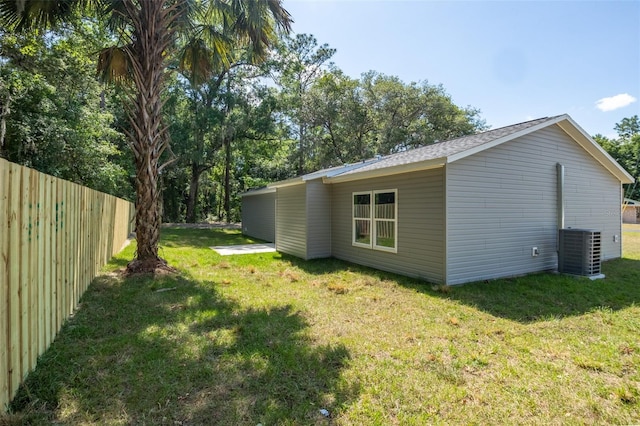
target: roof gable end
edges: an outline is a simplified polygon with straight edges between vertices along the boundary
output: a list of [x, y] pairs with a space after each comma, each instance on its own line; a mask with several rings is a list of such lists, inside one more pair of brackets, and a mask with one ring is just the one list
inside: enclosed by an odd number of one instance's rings
[[383, 157], [381, 160], [335, 176], [327, 176], [324, 180], [329, 183], [335, 183], [396, 174], [429, 169], [443, 166], [448, 163], [454, 162], [550, 126], [557, 125], [619, 180], [623, 183], [630, 183], [634, 181], [633, 177], [627, 172], [568, 115], [564, 114], [552, 117], [547, 117], [500, 128], [477, 134], [458, 138]]

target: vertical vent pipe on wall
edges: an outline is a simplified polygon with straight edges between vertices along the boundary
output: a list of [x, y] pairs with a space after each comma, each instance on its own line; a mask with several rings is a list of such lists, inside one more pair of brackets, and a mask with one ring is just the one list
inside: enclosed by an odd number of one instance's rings
[[[565, 228], [565, 201], [564, 197], [565, 175], [565, 169], [563, 164], [557, 163], [557, 216], [557, 220], [558, 230]], [[559, 231], [558, 233], [558, 239], [559, 237]], [[559, 246], [559, 240], [558, 242], [558, 248]]]

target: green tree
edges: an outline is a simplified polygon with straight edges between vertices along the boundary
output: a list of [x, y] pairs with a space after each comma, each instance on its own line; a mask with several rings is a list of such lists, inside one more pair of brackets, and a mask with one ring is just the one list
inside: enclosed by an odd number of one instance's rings
[[[175, 165], [163, 174], [164, 188], [164, 216], [170, 220], [184, 220], [191, 222], [215, 216], [219, 219], [237, 220], [237, 193], [245, 189], [247, 182], [253, 185], [264, 179], [264, 170], [248, 168], [247, 164], [272, 164], [269, 160], [280, 143], [280, 137], [275, 134], [277, 130], [275, 115], [279, 107], [273, 88], [267, 88], [262, 83], [266, 70], [245, 61], [237, 61], [205, 81], [195, 86], [188, 80], [181, 78], [174, 80], [170, 86], [170, 94], [166, 106], [168, 119], [171, 129], [173, 151], [178, 159]], [[255, 178], [241, 175], [256, 172]]]
[[308, 123], [312, 126], [309, 130], [308, 159], [316, 170], [340, 164], [348, 163], [370, 158], [377, 153], [373, 142], [376, 138], [372, 135], [376, 127], [372, 112], [367, 107], [359, 81], [348, 77], [338, 70], [334, 69], [316, 80], [315, 84], [310, 88], [305, 98], [303, 106], [303, 115]]
[[302, 115], [308, 126], [308, 163], [317, 169], [358, 161], [378, 155], [385, 155], [477, 132], [486, 128], [478, 110], [470, 107], [462, 108], [455, 105], [442, 87], [421, 83], [406, 84], [396, 77], [382, 75], [374, 72], [365, 73], [360, 80], [351, 79], [335, 68], [316, 79], [304, 97]]
[[[136, 163], [136, 224], [137, 256], [128, 266], [129, 271], [152, 271], [167, 264], [158, 255], [158, 243], [161, 220], [159, 174], [165, 165], [160, 165], [161, 157], [170, 144], [167, 129], [162, 120], [163, 94], [165, 87], [165, 78], [177, 38], [182, 37], [189, 41], [183, 44], [194, 52], [200, 47], [206, 48], [203, 55], [186, 55], [193, 60], [182, 61], [184, 68], [191, 68], [194, 74], [205, 73], [213, 58], [224, 63], [232, 45], [239, 40], [250, 40], [252, 53], [258, 57], [263, 57], [278, 27], [288, 30], [291, 22], [289, 15], [282, 7], [280, 0], [246, 0], [212, 1], [164, 0], [153, 1], [141, 0], [97, 0], [93, 2], [78, 0], [43, 1], [39, 0], [0, 0], [0, 23], [13, 29], [20, 30], [50, 26], [73, 17], [75, 10], [85, 10], [91, 5], [100, 15], [109, 17], [109, 26], [120, 43], [101, 51], [98, 65], [107, 79], [124, 81], [128, 77], [132, 83], [126, 107], [130, 125], [127, 135]], [[227, 28], [232, 29], [235, 37], [229, 40]]]
[[298, 34], [294, 37], [288, 37], [282, 40], [276, 47], [272, 78], [281, 89], [282, 103], [287, 106], [288, 128], [291, 135], [298, 143], [297, 149], [292, 156], [292, 161], [297, 164], [298, 174], [302, 174], [309, 171], [313, 168], [310, 158], [308, 135], [309, 126], [308, 115], [304, 111], [304, 105], [307, 94], [314, 82], [324, 74], [331, 65], [330, 60], [336, 51], [325, 44], [319, 45], [314, 35], [304, 34]]
[[625, 198], [640, 199], [640, 188], [637, 183], [640, 178], [640, 118], [636, 115], [630, 117], [624, 118], [614, 126], [619, 137], [611, 139], [599, 134], [595, 135], [594, 139], [620, 164], [635, 178], [635, 183], [626, 185], [625, 190]]
[[90, 56], [91, 47], [100, 36], [100, 30], [93, 22], [82, 22], [77, 31], [62, 30], [54, 33], [19, 35], [0, 33], [0, 151], [0, 155], [14, 162], [115, 195], [130, 198], [133, 193], [128, 181], [128, 171], [123, 165], [130, 159], [120, 151], [119, 146], [123, 140], [122, 135], [113, 129], [114, 117], [108, 105], [103, 101], [104, 89], [95, 78], [95, 62]]
[[439, 141], [474, 133], [486, 129], [485, 123], [480, 117], [480, 110], [470, 107], [462, 108], [455, 105], [443, 87], [430, 85], [426, 82], [406, 84], [394, 76], [388, 76], [372, 71], [364, 74], [361, 81], [365, 100], [376, 124], [377, 153], [386, 154], [426, 145]]
[[640, 119], [638, 115], [635, 115], [631, 117], [624, 118], [618, 123], [614, 126], [614, 130], [616, 130], [620, 139], [623, 141], [628, 141], [635, 135], [640, 134]]

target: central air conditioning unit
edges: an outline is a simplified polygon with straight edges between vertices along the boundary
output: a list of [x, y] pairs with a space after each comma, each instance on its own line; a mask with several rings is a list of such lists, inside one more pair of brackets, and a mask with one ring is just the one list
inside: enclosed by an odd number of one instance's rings
[[558, 268], [558, 272], [575, 275], [586, 276], [593, 278], [602, 278], [601, 269], [601, 232], [596, 230], [567, 228], [559, 230], [559, 245]]

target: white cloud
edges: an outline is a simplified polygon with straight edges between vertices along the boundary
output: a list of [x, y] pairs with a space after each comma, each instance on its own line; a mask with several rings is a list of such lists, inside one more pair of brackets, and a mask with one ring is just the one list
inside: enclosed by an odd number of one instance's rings
[[626, 93], [622, 93], [611, 97], [602, 98], [596, 102], [596, 107], [604, 112], [611, 111], [628, 106], [632, 103], [637, 101], [636, 98]]

